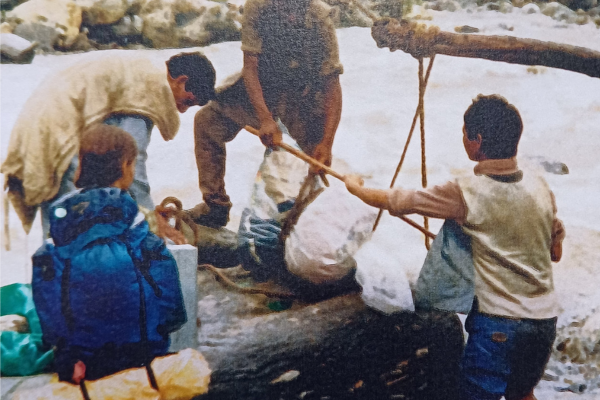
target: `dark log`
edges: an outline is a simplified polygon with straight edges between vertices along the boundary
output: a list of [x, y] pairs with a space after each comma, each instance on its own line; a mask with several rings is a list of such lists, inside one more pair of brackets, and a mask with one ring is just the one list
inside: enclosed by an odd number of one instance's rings
[[[463, 346], [462, 326], [456, 315], [437, 313], [422, 314], [404, 313], [389, 316], [378, 313], [366, 307], [358, 294], [342, 295], [310, 305], [295, 299], [288, 310], [277, 312], [271, 311], [282, 304], [263, 295], [242, 294], [218, 282], [210, 271], [200, 270], [198, 275], [199, 295], [199, 349], [207, 359], [213, 371], [209, 392], [203, 399], [407, 399], [450, 400], [456, 397], [458, 365]], [[222, 269], [232, 280], [251, 285], [251, 279], [241, 268]]]
[[459, 57], [477, 58], [523, 65], [538, 65], [562, 69], [585, 74], [591, 77], [600, 78], [600, 52], [580, 47], [509, 36], [489, 36], [440, 32], [437, 27], [422, 28], [424, 26], [408, 21], [398, 21], [390, 18], [377, 21], [372, 28], [372, 36], [379, 47], [388, 47], [392, 51], [400, 49], [416, 57], [426, 57], [436, 54], [440, 54]]

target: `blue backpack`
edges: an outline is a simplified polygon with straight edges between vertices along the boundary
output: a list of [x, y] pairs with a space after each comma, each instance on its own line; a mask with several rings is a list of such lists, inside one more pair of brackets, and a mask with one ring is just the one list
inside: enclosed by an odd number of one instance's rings
[[[126, 192], [116, 188], [100, 188], [71, 193], [55, 202], [50, 209], [50, 231], [54, 242], [48, 241], [33, 255], [33, 296], [42, 328], [44, 341], [56, 347], [57, 363], [69, 364], [81, 360], [87, 365], [86, 378], [93, 379], [135, 366], [138, 361], [148, 361], [157, 356], [167, 354], [170, 333], [178, 329], [187, 321], [177, 266], [172, 256], [161, 239], [151, 233], [135, 202]], [[103, 368], [108, 358], [112, 367]]]

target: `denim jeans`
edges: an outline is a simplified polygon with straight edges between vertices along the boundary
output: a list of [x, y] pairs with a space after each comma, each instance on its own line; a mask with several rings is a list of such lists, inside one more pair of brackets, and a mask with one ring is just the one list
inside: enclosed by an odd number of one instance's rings
[[[137, 203], [141, 206], [148, 209], [154, 209], [154, 204], [150, 195], [150, 188], [148, 180], [146, 166], [147, 154], [153, 123], [148, 119], [140, 115], [118, 114], [113, 114], [106, 118], [103, 122], [105, 124], [119, 127], [132, 135], [136, 142], [138, 150], [134, 180], [128, 191]], [[78, 165], [78, 156], [74, 156], [67, 170], [62, 178], [60, 187], [56, 196], [52, 199], [41, 203], [41, 208], [43, 235], [44, 239], [49, 237], [49, 209], [51, 204], [66, 194], [76, 189], [74, 183], [74, 178]]]

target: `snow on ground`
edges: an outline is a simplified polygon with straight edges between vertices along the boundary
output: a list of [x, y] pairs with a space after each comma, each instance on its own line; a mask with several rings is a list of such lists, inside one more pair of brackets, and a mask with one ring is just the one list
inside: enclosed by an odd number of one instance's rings
[[[540, 67], [535, 68], [489, 61], [437, 56], [425, 97], [428, 177], [430, 185], [443, 182], [457, 173], [468, 173], [474, 165], [466, 157], [461, 141], [462, 115], [477, 93], [503, 95], [519, 109], [524, 121], [525, 129], [519, 152], [519, 163], [536, 168], [540, 159], [566, 163], [569, 175], [545, 174], [556, 196], [560, 216], [565, 222], [567, 233], [563, 260], [555, 266], [555, 286], [563, 307], [558, 326], [597, 341], [600, 337], [600, 319], [595, 313], [600, 304], [600, 279], [593, 269], [600, 264], [600, 213], [597, 209], [600, 185], [600, 164], [596, 154], [600, 149], [600, 80], [572, 72]], [[343, 173], [352, 171], [367, 176], [367, 184], [382, 187], [388, 185], [400, 156], [417, 103], [417, 61], [407, 54], [377, 48], [366, 28], [338, 29], [340, 52], [345, 71], [341, 78], [343, 93], [343, 113], [333, 150], [334, 158], [333, 168]], [[478, 27], [485, 35], [507, 35], [554, 41], [600, 50], [600, 30], [589, 24], [583, 26], [562, 24], [540, 14], [524, 15], [517, 8], [511, 15], [494, 12], [445, 12], [427, 11], [433, 18], [432, 23], [452, 32], [455, 26], [468, 25]], [[155, 131], [149, 150], [148, 173], [156, 203], [170, 194], [179, 197], [188, 208], [201, 200], [193, 151], [193, 117], [196, 109], [192, 109], [182, 116], [181, 130], [175, 140], [165, 143]], [[1, 152], [4, 160], [10, 131], [25, 100], [47, 74], [94, 54], [36, 56], [32, 65], [1, 65]], [[411, 281], [415, 280], [426, 253], [421, 234], [386, 213], [378, 229], [374, 255], [392, 268], [405, 268]], [[253, 179], [262, 157], [263, 148], [256, 137], [242, 131], [228, 146], [226, 186], [234, 204], [229, 228], [236, 230], [242, 210], [248, 202]], [[1, 254], [1, 285], [28, 280], [31, 274], [29, 257], [42, 241], [39, 221], [27, 238], [12, 210], [9, 218], [11, 252], [4, 249], [4, 236]], [[219, 82], [241, 68], [242, 56], [238, 42], [213, 45], [200, 49], [214, 62]], [[398, 181], [399, 185], [415, 188], [420, 186], [420, 150], [416, 133]], [[555, 387], [568, 387], [561, 377], [559, 382], [543, 381], [536, 391], [539, 399], [570, 399], [575, 394], [555, 392]], [[135, 50], [159, 63], [182, 50]], [[596, 388], [595, 393], [584, 393], [580, 399], [593, 399], [600, 391]], [[432, 231], [440, 226], [439, 221], [432, 221]], [[583, 365], [594, 369], [600, 365]]]

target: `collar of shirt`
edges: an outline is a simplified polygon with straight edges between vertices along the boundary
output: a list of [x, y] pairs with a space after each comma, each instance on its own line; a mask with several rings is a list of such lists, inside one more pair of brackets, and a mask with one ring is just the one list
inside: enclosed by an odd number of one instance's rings
[[474, 169], [475, 175], [508, 175], [513, 174], [519, 171], [516, 159], [515, 157], [508, 159], [491, 159], [478, 162]]

